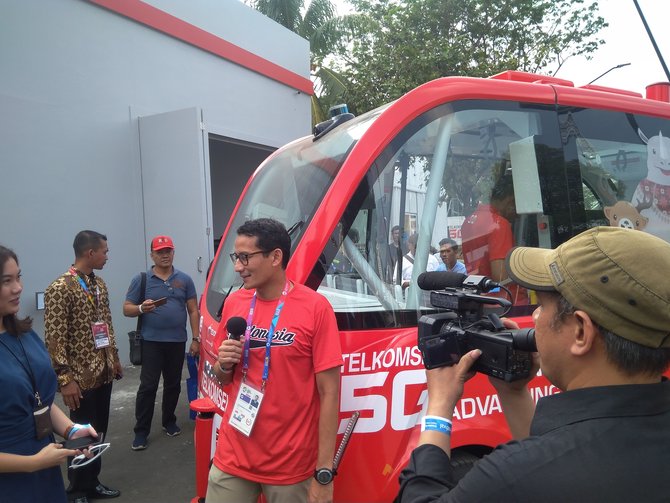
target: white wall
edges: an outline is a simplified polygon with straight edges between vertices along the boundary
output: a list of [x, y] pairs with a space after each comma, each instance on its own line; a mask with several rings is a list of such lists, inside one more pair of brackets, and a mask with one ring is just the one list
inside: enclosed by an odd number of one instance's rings
[[[1, 0], [0, 5], [0, 164], [0, 243], [17, 251], [25, 277], [21, 314], [34, 317], [36, 331], [43, 333], [42, 313], [34, 311], [34, 292], [43, 290], [73, 262], [72, 239], [80, 229], [93, 229], [109, 237], [110, 260], [101, 274], [110, 287], [114, 324], [123, 358], [127, 360], [127, 333], [135, 322], [122, 316], [121, 308], [131, 276], [146, 266], [146, 237], [144, 232], [137, 117], [191, 107], [202, 108], [207, 132], [276, 147], [310, 132], [310, 96], [84, 0]], [[309, 51], [307, 42], [235, 0], [152, 0], [153, 5], [308, 78]], [[165, 204], [188, 204], [188, 201], [169, 201]]]

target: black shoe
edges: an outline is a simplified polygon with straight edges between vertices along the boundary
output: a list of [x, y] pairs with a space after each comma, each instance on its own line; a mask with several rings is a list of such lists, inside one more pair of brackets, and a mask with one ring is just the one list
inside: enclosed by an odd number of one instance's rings
[[89, 502], [86, 496], [79, 496], [81, 497], [77, 497], [71, 500], [68, 500], [72, 503], [89, 503]]
[[109, 499], [119, 497], [121, 493], [119, 490], [113, 489], [107, 487], [102, 484], [98, 484], [94, 489], [88, 492], [87, 497], [91, 499]]
[[147, 448], [148, 443], [147, 436], [139, 433], [135, 435], [135, 438], [131, 446], [131, 449], [135, 451], [143, 450]]
[[176, 423], [174, 423], [163, 427], [163, 430], [166, 432], [167, 436], [173, 437], [181, 434], [181, 428], [176, 425]]

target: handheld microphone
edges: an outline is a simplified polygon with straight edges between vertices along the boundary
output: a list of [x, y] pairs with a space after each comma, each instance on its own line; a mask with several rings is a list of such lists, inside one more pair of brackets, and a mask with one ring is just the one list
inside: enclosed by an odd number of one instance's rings
[[[226, 323], [226, 330], [227, 330], [229, 339], [235, 340], [239, 341], [242, 335], [245, 331], [247, 326], [245, 318], [239, 317], [230, 317]], [[221, 367], [220, 363], [219, 366], [224, 373], [229, 373], [233, 371], [235, 367], [235, 364], [229, 369], [225, 370]]]
[[442, 290], [446, 288], [453, 288], [464, 287], [482, 292], [487, 292], [501, 285], [485, 276], [477, 275], [467, 275], [460, 273], [445, 271], [433, 271], [431, 272], [424, 272], [419, 275], [417, 279], [418, 286], [423, 290]]
[[241, 317], [231, 317], [226, 324], [226, 329], [229, 335], [229, 338], [235, 340], [240, 340], [241, 336], [245, 332], [247, 324], [245, 319]]

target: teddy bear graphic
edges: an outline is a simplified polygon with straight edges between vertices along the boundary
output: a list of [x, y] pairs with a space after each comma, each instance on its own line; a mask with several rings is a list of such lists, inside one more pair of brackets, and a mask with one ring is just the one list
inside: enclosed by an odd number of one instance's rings
[[638, 209], [630, 203], [626, 201], [617, 201], [613, 206], [609, 206], [604, 208], [605, 215], [609, 221], [610, 226], [637, 230], [641, 230], [645, 229], [649, 219], [641, 215]]
[[656, 136], [649, 138], [638, 128], [638, 133], [643, 142], [647, 145], [647, 177], [640, 181], [631, 200], [632, 206], [638, 210], [640, 214], [648, 219], [645, 230], [650, 233], [670, 242], [670, 139], [663, 136], [661, 132]]

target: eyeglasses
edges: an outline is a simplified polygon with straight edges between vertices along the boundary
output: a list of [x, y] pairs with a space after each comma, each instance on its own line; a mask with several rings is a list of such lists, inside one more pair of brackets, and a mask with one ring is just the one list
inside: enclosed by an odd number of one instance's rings
[[248, 266], [249, 258], [255, 255], [260, 254], [265, 254], [270, 252], [262, 250], [256, 252], [248, 253], [243, 252], [241, 253], [232, 253], [229, 255], [234, 265], [239, 260], [243, 266]]
[[102, 443], [98, 444], [94, 444], [87, 449], [92, 456], [89, 459], [85, 454], [81, 454], [74, 457], [69, 467], [71, 469], [75, 469], [80, 468], [89, 464], [95, 460], [99, 457], [110, 447], [110, 443]]

